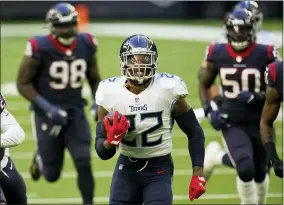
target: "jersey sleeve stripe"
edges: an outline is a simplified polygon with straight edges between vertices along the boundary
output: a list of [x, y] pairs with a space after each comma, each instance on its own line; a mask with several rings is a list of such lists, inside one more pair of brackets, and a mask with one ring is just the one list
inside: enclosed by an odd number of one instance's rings
[[276, 82], [276, 70], [275, 63], [271, 63], [273, 64], [268, 65], [269, 69], [269, 73], [271, 76], [272, 81], [275, 82]]
[[89, 40], [92, 47], [96, 47], [96, 46], [93, 40], [93, 36], [91, 34], [87, 33], [86, 34]]
[[38, 45], [35, 39], [31, 39], [29, 40], [31, 44], [34, 51], [34, 52], [38, 53]]
[[214, 45], [216, 44], [210, 44], [208, 50], [208, 52], [207, 57], [211, 57], [213, 53]]
[[270, 59], [274, 56], [272, 54], [273, 48], [273, 46], [269, 45], [267, 45], [267, 53], [268, 59]]

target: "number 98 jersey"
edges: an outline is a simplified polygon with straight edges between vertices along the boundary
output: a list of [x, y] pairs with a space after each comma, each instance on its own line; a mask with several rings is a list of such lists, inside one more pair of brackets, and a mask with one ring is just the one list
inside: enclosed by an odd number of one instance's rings
[[[46, 98], [50, 102], [65, 108], [72, 107], [76, 107], [84, 105], [84, 101], [81, 92], [83, 83], [89, 68], [89, 65], [97, 48], [96, 40], [88, 33], [78, 33], [76, 38], [72, 44], [67, 47], [63, 46], [51, 35], [37, 36], [29, 40], [26, 47], [25, 55], [31, 57], [39, 62], [35, 77], [33, 81], [33, 85], [39, 94]], [[72, 105], [70, 102], [72, 99]]]
[[173, 127], [173, 121], [172, 110], [173, 104], [178, 98], [187, 96], [188, 94], [187, 88], [183, 80], [177, 76], [172, 75], [170, 74], [162, 73], [156, 75], [151, 83], [144, 91], [137, 95], [134, 94], [125, 87], [126, 78], [122, 76], [120, 77], [115, 77], [102, 81], [99, 85], [96, 95], [96, 103], [104, 108], [109, 112], [117, 111], [124, 115], [128, 118], [130, 126], [126, 135], [120, 145], [121, 153], [126, 156], [137, 158], [149, 158], [167, 155], [172, 152], [172, 136], [171, 131]]
[[215, 75], [219, 75], [223, 93], [224, 101], [219, 109], [228, 114], [230, 119], [234, 121], [251, 121], [259, 120], [261, 115], [263, 104], [264, 106], [264, 100], [251, 105], [247, 104], [245, 105], [237, 100], [240, 92], [247, 91], [254, 93], [259, 93], [265, 91], [264, 73], [267, 65], [277, 59], [277, 49], [273, 46], [253, 43], [243, 52], [238, 53], [234, 51], [230, 44], [211, 44], [208, 48], [206, 53], [205, 60], [212, 63], [214, 66]]

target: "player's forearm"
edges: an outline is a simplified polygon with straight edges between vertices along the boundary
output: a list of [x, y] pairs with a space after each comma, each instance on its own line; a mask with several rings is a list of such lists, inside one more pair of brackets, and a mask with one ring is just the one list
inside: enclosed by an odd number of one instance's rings
[[35, 100], [38, 95], [37, 91], [34, 89], [33, 85], [29, 83], [29, 84], [18, 82], [17, 83], [17, 88], [19, 93], [24, 97], [31, 102], [35, 101]]
[[175, 119], [177, 123], [183, 132], [187, 135], [188, 139], [188, 149], [191, 157], [192, 163], [192, 167], [203, 167], [205, 151], [205, 145], [204, 147], [205, 142], [205, 138], [204, 133], [202, 129], [195, 116], [195, 115], [191, 108], [189, 111], [183, 114], [176, 117]]
[[102, 123], [102, 121], [100, 121], [97, 123], [96, 130], [96, 136], [95, 145], [95, 149], [98, 155], [102, 160], [106, 160], [110, 159], [114, 156], [116, 152], [116, 148], [111, 146], [108, 146], [105, 142], [105, 137], [104, 137], [101, 129]]
[[209, 87], [205, 86], [205, 85], [200, 83], [199, 88], [199, 94], [202, 105], [202, 106], [204, 109], [205, 115], [207, 115], [209, 111], [210, 107], [210, 100]]

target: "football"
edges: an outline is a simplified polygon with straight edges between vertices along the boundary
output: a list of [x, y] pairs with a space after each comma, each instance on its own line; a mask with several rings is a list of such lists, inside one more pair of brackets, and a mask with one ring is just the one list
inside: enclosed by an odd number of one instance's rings
[[[108, 120], [110, 125], [113, 125], [113, 120], [114, 114], [112, 111], [110, 114], [109, 112], [106, 116]], [[102, 131], [104, 136], [106, 137], [107, 136], [105, 126], [103, 122], [102, 125]], [[123, 114], [118, 113], [118, 117], [119, 121], [120, 119], [122, 115]]]

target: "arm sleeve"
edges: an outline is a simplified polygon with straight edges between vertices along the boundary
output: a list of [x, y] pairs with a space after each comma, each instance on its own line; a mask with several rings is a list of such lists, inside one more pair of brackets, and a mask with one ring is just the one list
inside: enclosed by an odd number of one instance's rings
[[5, 109], [1, 114], [1, 132], [2, 130], [1, 138], [1, 142], [0, 147], [3, 148], [7, 148], [11, 147], [16, 146], [21, 143], [24, 139], [25, 137], [25, 133], [22, 128], [18, 123], [11, 113], [10, 113]]

